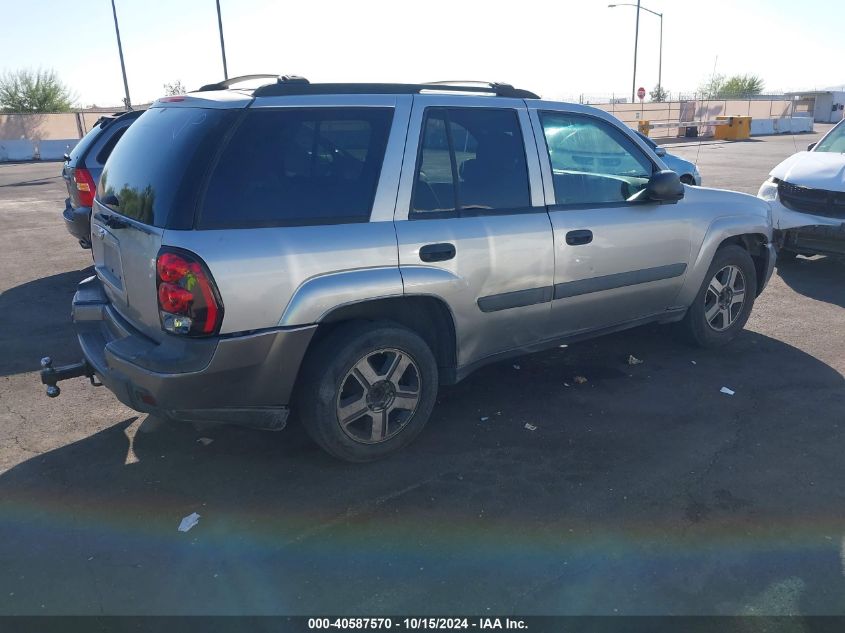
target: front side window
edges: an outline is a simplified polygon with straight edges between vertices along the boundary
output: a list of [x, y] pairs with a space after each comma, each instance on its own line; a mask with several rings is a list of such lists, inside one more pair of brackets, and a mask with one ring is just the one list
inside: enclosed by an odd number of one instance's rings
[[257, 109], [248, 112], [224, 150], [210, 179], [203, 203], [199, 224], [200, 228], [239, 228], [365, 222], [369, 220], [384, 157], [392, 116], [391, 108], [349, 108]]
[[652, 174], [653, 166], [646, 156], [621, 132], [608, 123], [592, 117], [559, 113], [542, 113], [541, 118], [552, 170], [556, 205], [608, 204], [625, 202], [645, 187]]
[[530, 207], [530, 194], [524, 144], [517, 114], [514, 110], [483, 108], [428, 108], [424, 122], [411, 211], [416, 214], [463, 211], [469, 212], [522, 210]]
[[845, 123], [841, 123], [832, 129], [830, 133], [817, 144], [813, 151], [822, 152], [845, 153]]

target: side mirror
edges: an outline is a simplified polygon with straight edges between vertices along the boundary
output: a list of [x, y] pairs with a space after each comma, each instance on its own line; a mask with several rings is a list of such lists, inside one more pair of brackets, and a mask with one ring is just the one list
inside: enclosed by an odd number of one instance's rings
[[654, 151], [655, 151], [656, 155], [661, 158], [666, 156], [666, 149], [663, 147], [656, 147]]
[[812, 143], [810, 143], [807, 147], [807, 151], [812, 151], [816, 145], [818, 143], [814, 142]]
[[643, 191], [646, 199], [659, 202], [676, 202], [683, 198], [685, 194], [684, 187], [680, 180], [678, 174], [670, 170], [664, 170], [655, 173], [652, 175]]

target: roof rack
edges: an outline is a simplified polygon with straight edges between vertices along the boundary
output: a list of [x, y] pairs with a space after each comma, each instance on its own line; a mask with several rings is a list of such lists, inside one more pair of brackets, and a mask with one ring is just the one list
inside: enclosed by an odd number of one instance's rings
[[309, 83], [307, 79], [293, 76], [278, 77], [276, 83], [267, 84], [255, 89], [253, 93], [254, 97], [335, 94], [416, 94], [428, 92], [445, 92], [490, 94], [500, 97], [539, 99], [540, 97], [534, 93], [526, 90], [515, 88], [511, 84], [501, 83], [471, 82], [441, 82], [414, 84], [380, 83]]
[[224, 90], [236, 84], [251, 80], [260, 79], [269, 79], [278, 80], [280, 75], [274, 74], [250, 74], [248, 75], [238, 76], [215, 83], [207, 84], [200, 87], [196, 92], [211, 91]]

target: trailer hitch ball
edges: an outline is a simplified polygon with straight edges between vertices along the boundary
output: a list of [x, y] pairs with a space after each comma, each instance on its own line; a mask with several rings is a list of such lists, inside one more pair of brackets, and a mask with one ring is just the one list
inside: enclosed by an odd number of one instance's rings
[[46, 396], [53, 398], [60, 396], [60, 388], [54, 385], [46, 386]]

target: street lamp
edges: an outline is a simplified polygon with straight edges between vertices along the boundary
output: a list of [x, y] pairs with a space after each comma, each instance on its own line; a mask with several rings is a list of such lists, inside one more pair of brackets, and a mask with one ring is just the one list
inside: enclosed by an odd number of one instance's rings
[[658, 95], [662, 98], [662, 44], [663, 22], [663, 14], [641, 6], [639, 0], [636, 5], [629, 3], [609, 4], [607, 7], [612, 8], [619, 6], [631, 6], [637, 8], [637, 16], [635, 36], [634, 59], [634, 72], [632, 92], [632, 103], [634, 98], [634, 91], [636, 88], [636, 64], [639, 17], [640, 9], [660, 17], [660, 33], [659, 56], [658, 91]]

